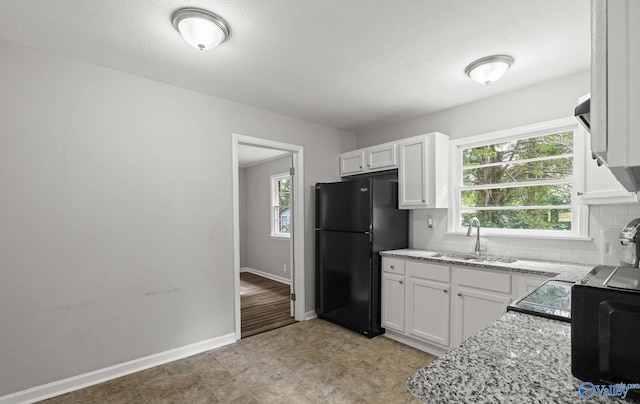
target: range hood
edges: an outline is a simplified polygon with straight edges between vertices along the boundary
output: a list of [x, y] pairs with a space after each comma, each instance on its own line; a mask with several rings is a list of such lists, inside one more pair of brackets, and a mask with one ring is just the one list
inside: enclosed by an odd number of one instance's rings
[[579, 104], [575, 109], [575, 115], [579, 122], [583, 124], [587, 131], [590, 131], [590, 98], [585, 101]]

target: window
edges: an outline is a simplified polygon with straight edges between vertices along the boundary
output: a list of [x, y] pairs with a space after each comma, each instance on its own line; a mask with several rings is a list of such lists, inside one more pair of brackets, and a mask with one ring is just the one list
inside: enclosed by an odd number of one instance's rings
[[582, 174], [582, 132], [578, 131], [575, 121], [559, 120], [547, 123], [464, 139], [454, 145], [455, 177], [455, 209], [451, 209], [450, 222], [454, 231], [463, 231], [473, 217], [477, 217], [482, 227], [490, 234], [581, 237], [583, 229], [583, 213], [573, 190]]
[[271, 175], [271, 236], [286, 238], [290, 238], [291, 208], [291, 176], [287, 173]]

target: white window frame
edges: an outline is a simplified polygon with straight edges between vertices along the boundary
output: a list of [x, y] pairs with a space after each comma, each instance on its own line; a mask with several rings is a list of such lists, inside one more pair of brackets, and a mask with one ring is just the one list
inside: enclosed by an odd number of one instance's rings
[[510, 237], [549, 238], [574, 239], [588, 239], [588, 205], [579, 204], [579, 196], [577, 191], [583, 189], [584, 177], [585, 139], [584, 132], [580, 131], [577, 120], [572, 116], [545, 122], [492, 132], [450, 141], [450, 171], [451, 175], [450, 184], [450, 207], [448, 211], [448, 233], [459, 234], [466, 234], [466, 228], [461, 225], [459, 220], [461, 207], [460, 190], [462, 183], [462, 150], [509, 140], [546, 135], [569, 130], [573, 130], [573, 173], [571, 207], [572, 215], [571, 231], [557, 230], [508, 229], [482, 228], [482, 235]]
[[275, 208], [277, 207], [278, 199], [277, 182], [283, 179], [287, 179], [288, 178], [291, 182], [291, 176], [289, 172], [283, 172], [285, 173], [274, 174], [270, 176], [270, 236], [275, 239], [290, 239], [290, 233], [280, 233], [276, 227]]

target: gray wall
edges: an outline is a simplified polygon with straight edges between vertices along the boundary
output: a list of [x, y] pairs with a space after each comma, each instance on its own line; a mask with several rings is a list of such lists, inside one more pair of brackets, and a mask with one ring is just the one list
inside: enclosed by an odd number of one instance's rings
[[246, 181], [246, 168], [242, 167], [238, 167], [239, 205], [239, 230], [240, 252], [240, 268], [247, 267], [247, 222], [246, 218], [247, 204], [246, 194], [247, 190]]
[[[245, 248], [247, 256], [246, 266], [264, 272], [284, 278], [290, 279], [290, 240], [275, 239], [270, 236], [271, 229], [270, 222], [270, 176], [288, 171], [291, 157], [288, 156], [252, 166], [246, 168], [246, 209], [245, 213], [247, 233]], [[283, 270], [283, 264], [287, 264], [287, 272]], [[313, 222], [307, 224], [313, 227]]]
[[306, 281], [306, 310], [313, 310], [314, 248], [312, 184], [339, 179], [337, 154], [355, 147], [355, 138], [351, 134], [101, 67], [0, 41], [0, 84], [3, 100], [0, 106], [0, 317], [0, 396], [75, 375], [234, 332], [232, 208], [232, 132], [304, 146], [305, 153]]
[[357, 148], [365, 147], [408, 137], [436, 131], [444, 133], [454, 139], [556, 119], [571, 116], [577, 103], [577, 99], [590, 91], [590, 74], [588, 70], [540, 84], [435, 113], [397, 123], [357, 132]]

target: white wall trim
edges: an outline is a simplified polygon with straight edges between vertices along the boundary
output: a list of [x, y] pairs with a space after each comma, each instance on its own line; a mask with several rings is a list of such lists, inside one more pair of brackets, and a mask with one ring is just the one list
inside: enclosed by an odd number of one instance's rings
[[32, 403], [108, 381], [120, 377], [204, 352], [230, 344], [236, 341], [234, 332], [222, 336], [151, 355], [68, 378], [35, 387], [0, 397], [0, 404]]
[[[574, 145], [573, 156], [574, 170], [573, 193], [576, 189], [583, 189], [584, 174], [579, 167], [583, 167], [584, 149], [584, 135], [580, 135], [581, 128], [574, 116], [571, 116], [548, 121], [495, 131], [483, 134], [461, 138], [450, 141], [449, 162], [449, 170], [453, 179], [449, 181], [450, 206], [448, 210], [447, 233], [460, 233], [465, 231], [459, 222], [458, 215], [461, 209], [459, 197], [460, 189], [459, 179], [457, 183], [455, 178], [461, 178], [462, 162], [462, 149], [472, 147], [482, 146], [488, 143], [495, 143], [508, 139], [519, 139], [548, 134], [552, 131], [572, 130], [578, 135], [574, 137]], [[512, 236], [529, 237], [538, 237], [584, 239], [588, 237], [588, 206], [580, 204], [576, 195], [572, 199], [572, 226], [571, 231], [549, 230], [497, 229], [489, 228], [483, 228], [483, 235], [487, 236], [492, 235], [508, 237]]]
[[246, 272], [255, 274], [256, 275], [269, 279], [279, 282], [284, 284], [291, 285], [291, 281], [289, 279], [276, 275], [249, 267], [244, 267], [240, 268], [240, 273]]
[[292, 184], [294, 195], [294, 218], [293, 222], [294, 230], [294, 246], [291, 257], [295, 257], [295, 267], [291, 267], [291, 275], [293, 279], [293, 284], [297, 298], [293, 304], [296, 321], [304, 321], [305, 311], [305, 210], [304, 165], [304, 150], [302, 146], [290, 144], [233, 133], [232, 138], [232, 174], [233, 228], [234, 262], [235, 328], [236, 340], [241, 338], [240, 295], [240, 286], [239, 277], [240, 269], [239, 204], [238, 145], [243, 144], [287, 151], [292, 154], [295, 171], [294, 180]]
[[313, 310], [305, 313], [304, 320], [306, 321], [311, 320], [317, 318], [317, 314], [315, 310]]

